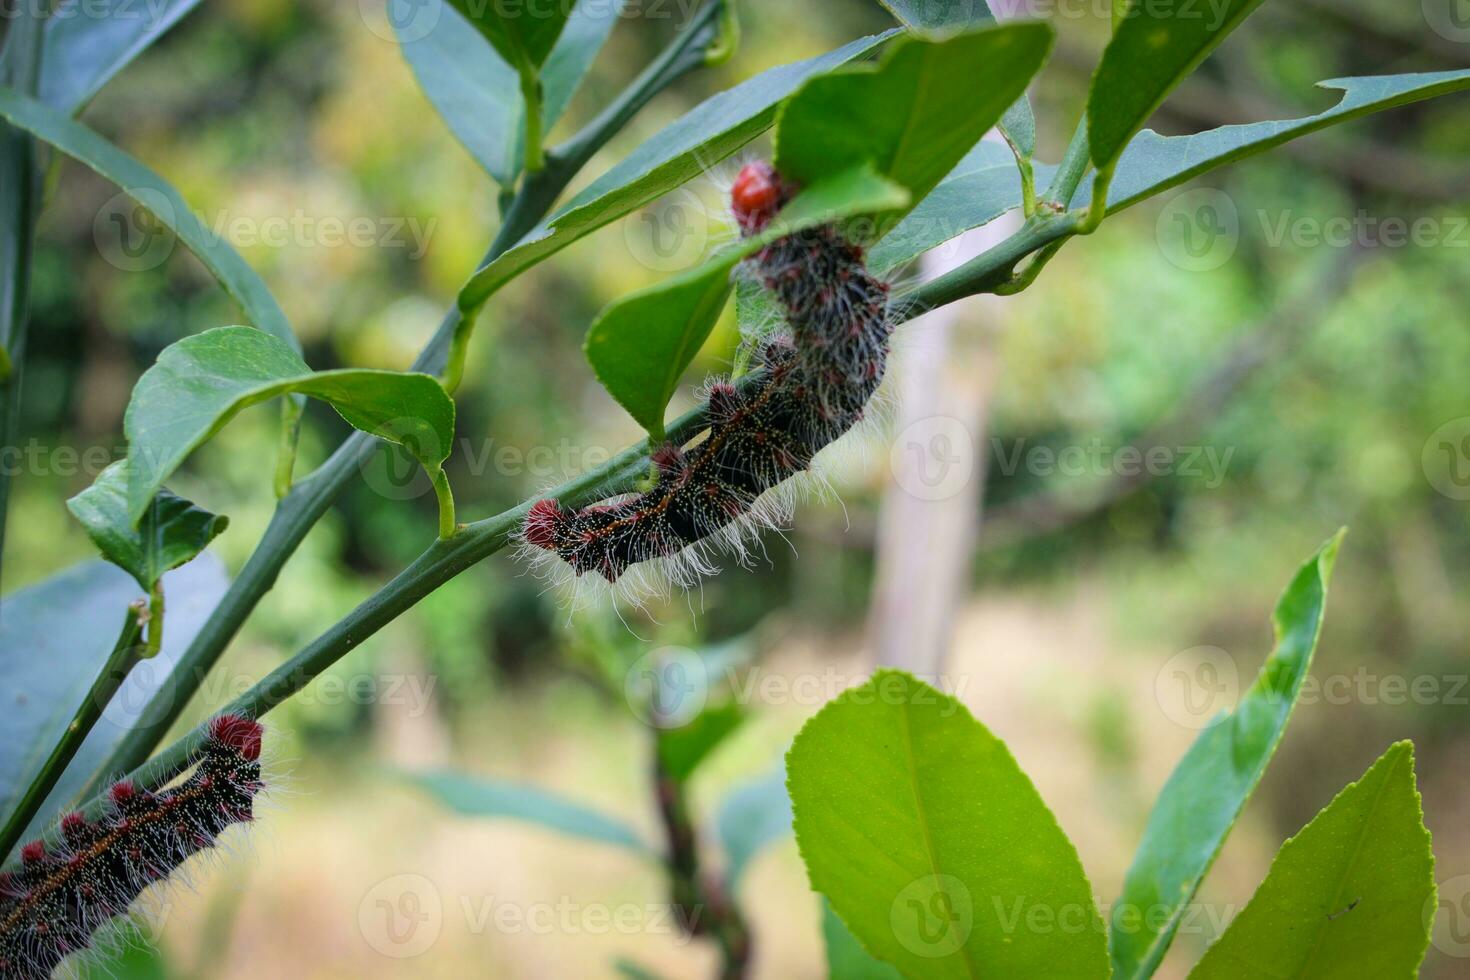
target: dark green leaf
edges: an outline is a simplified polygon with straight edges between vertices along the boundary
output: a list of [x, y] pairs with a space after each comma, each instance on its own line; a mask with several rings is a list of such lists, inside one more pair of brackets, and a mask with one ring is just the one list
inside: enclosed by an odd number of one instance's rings
[[751, 862], [763, 849], [791, 832], [792, 816], [784, 766], [778, 764], [770, 773], [735, 788], [720, 803], [716, 816], [716, 832], [726, 856], [725, 880], [727, 888], [732, 894], [736, 892]]
[[570, 15], [571, 4], [560, 0], [548, 3], [535, 3], [524, 0], [446, 0], [452, 6], [490, 42], [506, 64], [514, 67], [524, 65], [537, 70], [546, 62]]
[[1034, 155], [1036, 147], [1036, 125], [1029, 98], [1024, 95], [1006, 110], [998, 126], [1019, 157], [1029, 159]]
[[1311, 664], [1324, 617], [1328, 585], [1341, 539], [1341, 532], [1301, 567], [1277, 604], [1273, 619], [1277, 646], [1232, 714], [1222, 716], [1201, 733], [1167, 781], [1154, 807], [1112, 916], [1110, 945], [1115, 978], [1151, 977], [1167, 950], [1186, 907], [1260, 779], [1280, 741]]
[[[410, 20], [398, 24], [402, 49], [420, 84], [456, 137], [493, 178], [505, 186], [516, 180], [523, 162], [524, 110], [517, 74], [458, 11], [447, 5], [428, 34], [421, 34]], [[609, 0], [580, 0], [543, 69], [543, 126], [548, 130], [559, 119], [616, 22], [619, 7]]]
[[709, 99], [660, 131], [573, 199], [517, 245], [477, 271], [460, 293], [459, 306], [467, 310], [477, 309], [492, 293], [527, 269], [575, 241], [653, 201], [733, 153], [771, 125], [779, 102], [810, 76], [853, 59], [897, 33], [893, 31], [861, 39], [818, 58], [774, 68]]
[[159, 489], [136, 529], [129, 517], [127, 503], [127, 460], [120, 460], [103, 469], [91, 486], [68, 501], [68, 508], [85, 529], [104, 557], [132, 575], [146, 593], [150, 591], [162, 574], [193, 559], [228, 527], [228, 517], [214, 514], [164, 489]]
[[782, 109], [776, 136], [776, 167], [785, 176], [806, 186], [865, 163], [909, 190], [914, 204], [927, 195], [1019, 98], [1044, 61], [1054, 38], [1050, 26], [1042, 22], [1018, 22], [985, 28], [936, 42], [910, 38], [893, 43], [877, 65], [853, 65], [809, 80]]
[[1431, 934], [1424, 910], [1435, 906], [1434, 858], [1415, 783], [1412, 744], [1403, 741], [1390, 748], [1358, 782], [1349, 785], [1297, 835], [1284, 844], [1254, 897], [1189, 975], [1192, 980], [1233, 980], [1244, 977], [1288, 977], [1297, 980], [1336, 980], [1348, 977], [1409, 980], [1417, 976]]
[[199, 4], [199, 0], [150, 0], [132, 5], [124, 0], [100, 5], [83, 0], [61, 3], [46, 24], [39, 95], [43, 102], [67, 114], [75, 114], [112, 78]]
[[731, 700], [720, 705], [706, 708], [687, 724], [681, 727], [663, 729], [658, 732], [658, 751], [663, 767], [675, 781], [686, 782], [702, 762], [731, 734], [744, 722], [747, 713], [738, 701]]
[[133, 521], [140, 520], [154, 494], [191, 451], [209, 439], [242, 409], [282, 394], [297, 393], [329, 402], [354, 427], [404, 447], [432, 476], [452, 449], [455, 406], [436, 378], [423, 374], [356, 369], [313, 372], [293, 349], [272, 336], [245, 326], [215, 328], [171, 344], [135, 385], [123, 424], [129, 443], [128, 513]]
[[1132, 3], [1106, 48], [1092, 80], [1087, 109], [1087, 120], [1091, 159], [1100, 172], [1110, 171], [1128, 143], [1173, 89], [1199, 65], [1209, 53], [1257, 7], [1262, 0], [1224, 0], [1213, 4]]
[[539, 825], [569, 836], [625, 847], [639, 853], [649, 853], [649, 849], [634, 830], [618, 820], [574, 802], [531, 786], [477, 777], [451, 770], [403, 774], [406, 778], [454, 812], [470, 817], [514, 819]]
[[893, 15], [911, 29], [922, 32], [940, 32], [957, 28], [964, 28], [995, 20], [986, 0], [879, 0]]
[[841, 919], [832, 909], [830, 903], [823, 897], [822, 902], [822, 927], [827, 959], [829, 980], [901, 980], [902, 975], [892, 966], [877, 959], [865, 950]]
[[[139, 596], [137, 584], [123, 571], [101, 560], [79, 564], [39, 583], [11, 593], [0, 600], [0, 674], [6, 678], [0, 709], [0, 816], [8, 815], [62, 734], [114, 646], [126, 607]], [[160, 655], [135, 667], [83, 743], [26, 832], [33, 837], [76, 797], [126, 734], [201, 627], [208, 621], [228, 584], [223, 567], [211, 554], [163, 576], [162, 587], [168, 612], [168, 626]]]
[[8, 89], [0, 88], [0, 116], [82, 163], [116, 185], [149, 212], [191, 250], [238, 303], [254, 326], [299, 349], [284, 315], [264, 283], [224, 239], [205, 227], [175, 190], [157, 174], [86, 127], [42, 103]]
[[736, 243], [689, 272], [617, 301], [601, 313], [588, 332], [584, 350], [598, 378], [613, 397], [656, 439], [662, 437], [664, 412], [680, 378], [717, 321], [731, 290], [730, 275], [737, 263], [766, 244], [793, 231], [850, 217], [903, 207], [909, 201], [904, 189], [873, 173], [871, 166], [862, 165], [811, 184], [801, 192], [761, 234]]
[[787, 761], [797, 840], [812, 883], [870, 952], [915, 978], [994, 977], [1100, 978], [1108, 976], [1106, 936], [1076, 851], [1006, 747], [958, 702], [906, 674], [888, 669], [829, 703], [801, 729]]
[[[1323, 112], [1297, 119], [1227, 126], [1188, 136], [1165, 137], [1147, 129], [1130, 143], [1119, 162], [1108, 191], [1108, 212], [1115, 212], [1218, 167], [1264, 151], [1304, 135], [1372, 113], [1470, 88], [1470, 70], [1333, 79], [1319, 83], [1319, 87], [1344, 92], [1338, 104]], [[1090, 187], [1082, 187], [1072, 204], [1085, 205], [1090, 199]]]

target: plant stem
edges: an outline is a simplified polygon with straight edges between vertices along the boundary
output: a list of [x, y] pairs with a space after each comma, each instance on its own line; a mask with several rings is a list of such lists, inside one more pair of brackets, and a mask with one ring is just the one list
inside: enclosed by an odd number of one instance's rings
[[666, 769], [659, 748], [660, 732], [654, 739], [653, 770], [655, 796], [667, 846], [665, 862], [669, 874], [671, 903], [677, 921], [689, 937], [711, 937], [719, 947], [721, 955], [720, 980], [742, 980], [747, 974], [751, 951], [750, 934], [742, 915], [721, 882], [702, 873], [696, 831], [690, 815], [685, 786]]
[[292, 396], [282, 398], [282, 411], [281, 428], [274, 485], [275, 496], [281, 500], [290, 492], [292, 481], [301, 421], [304, 408], [303, 402]]
[[[86, 796], [97, 793], [108, 774], [138, 769], [162, 740], [263, 595], [273, 586], [281, 569], [310, 530], [357, 474], [377, 441], [359, 431], [348, 437], [319, 469], [297, 482], [279, 503], [258, 545], [221, 601], [126, 735], [121, 739], [89, 786]], [[695, 19], [618, 98], [561, 147], [548, 153], [548, 166], [524, 184], [505, 211], [501, 227], [480, 265], [491, 262], [534, 228], [582, 166], [652, 98], [702, 63], [702, 48], [713, 36], [714, 4], [698, 12]], [[456, 307], [446, 314], [433, 338], [414, 363], [414, 369], [431, 373], [443, 371], [466, 316]]]
[[161, 582], [155, 582], [149, 593], [147, 611], [146, 643], [140, 656], [144, 659], [151, 659], [161, 651], [163, 636], [165, 608]]
[[447, 540], [455, 535], [457, 528], [455, 513], [455, 506], [451, 488], [446, 473], [441, 467], [435, 474], [432, 482], [436, 495], [439, 511], [439, 540]]
[[[36, 218], [40, 208], [41, 178], [36, 141], [20, 129], [0, 121], [0, 186], [6, 189], [0, 197], [0, 351], [4, 352], [6, 368], [0, 387], [0, 446], [14, 446], [17, 440], [26, 342], [30, 283]], [[4, 58], [0, 65], [0, 83], [29, 95], [37, 91], [42, 54], [45, 9], [26, 3], [12, 20], [4, 40]], [[3, 549], [12, 467], [0, 469], [0, 554]]]
[[541, 170], [544, 164], [544, 152], [542, 144], [542, 88], [538, 70], [528, 64], [522, 64], [519, 69], [520, 85], [526, 116], [524, 135], [525, 146], [524, 169], [528, 175], [533, 175]]
[[62, 736], [44, 763], [0, 833], [0, 859], [9, 854], [54, 787], [86, 737], [121, 684], [140, 657], [141, 609], [135, 606], [128, 609], [121, 631], [112, 651]]
[[1079, 122], [1062, 160], [1044, 197], [1063, 210], [1067, 209], [1076, 190], [1090, 165], [1090, 145], [1088, 139], [1086, 113]]

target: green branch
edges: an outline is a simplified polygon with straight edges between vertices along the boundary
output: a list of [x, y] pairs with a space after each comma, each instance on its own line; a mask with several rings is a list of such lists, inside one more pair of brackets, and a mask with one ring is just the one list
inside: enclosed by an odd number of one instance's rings
[[140, 644], [142, 631], [141, 621], [146, 618], [141, 601], [128, 609], [121, 631], [112, 651], [60, 739], [25, 792], [0, 833], [0, 858], [10, 853], [56, 784], [119, 687], [143, 654]]

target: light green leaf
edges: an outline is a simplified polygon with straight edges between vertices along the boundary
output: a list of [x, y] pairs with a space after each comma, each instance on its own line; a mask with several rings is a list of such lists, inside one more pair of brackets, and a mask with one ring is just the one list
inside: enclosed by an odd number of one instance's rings
[[470, 817], [513, 819], [539, 825], [568, 836], [624, 847], [641, 854], [650, 854], [649, 849], [634, 830], [621, 821], [575, 802], [532, 786], [482, 778], [451, 770], [404, 773], [406, 779], [455, 812]]
[[150, 0], [145, 4], [118, 2], [99, 5], [77, 0], [60, 4], [46, 23], [39, 92], [41, 101], [67, 114], [75, 114], [112, 78], [199, 4], [199, 0]]
[[348, 423], [361, 430], [404, 447], [433, 477], [451, 450], [454, 431], [454, 404], [436, 378], [425, 374], [358, 369], [313, 372], [293, 349], [272, 336], [244, 326], [215, 328], [170, 344], [136, 384], [123, 421], [129, 444], [128, 516], [134, 521], [141, 519], [155, 493], [190, 453], [245, 408], [283, 394], [296, 393], [329, 402]]
[[206, 227], [173, 188], [157, 174], [86, 127], [69, 119], [67, 115], [10, 89], [0, 88], [0, 116], [69, 155], [116, 185], [149, 212], [191, 250], [240, 306], [252, 324], [298, 350], [300, 348], [284, 315], [264, 283], [225, 240]]
[[476, 310], [495, 291], [532, 266], [588, 234], [632, 212], [700, 174], [763, 132], [774, 120], [777, 104], [808, 77], [862, 55], [898, 32], [894, 31], [858, 40], [817, 58], [774, 68], [705, 101], [655, 135], [573, 199], [511, 249], [478, 270], [460, 292], [459, 303], [462, 310]]
[[787, 764], [797, 840], [812, 882], [868, 950], [913, 978], [993, 977], [1106, 978], [1106, 939], [1091, 890], [1075, 850], [1007, 748], [956, 701], [902, 672], [886, 670], [829, 703], [803, 727], [790, 750]]
[[[1013, 154], [998, 142], [982, 141], [976, 145], [943, 181], [887, 235], [869, 252], [869, 266], [881, 274], [886, 274], [918, 257], [925, 252], [970, 230], [983, 225], [1022, 204], [1022, 189]], [[1035, 164], [1037, 182], [1047, 183], [1056, 168], [1043, 164]]]
[[[0, 604], [0, 675], [5, 677], [5, 710], [0, 711], [0, 824], [7, 817], [55, 745], [111, 653], [128, 605], [139, 596], [138, 586], [124, 571], [103, 561], [90, 561], [67, 569], [36, 584], [5, 595]], [[131, 671], [27, 829], [27, 839], [41, 832], [86, 786], [120, 740], [136, 725], [140, 714], [214, 610], [230, 583], [220, 562], [209, 553], [161, 578], [169, 618], [161, 653]]]
[[1214, 4], [1141, 3], [1130, 6], [1105, 50], [1092, 79], [1087, 109], [1091, 160], [1100, 172], [1111, 171], [1128, 143], [1169, 94], [1258, 6], [1262, 0], [1222, 0]]
[[1311, 980], [1415, 978], [1429, 942], [1430, 927], [1423, 910], [1435, 907], [1434, 859], [1415, 783], [1412, 744], [1403, 741], [1390, 748], [1359, 781], [1348, 786], [1298, 834], [1284, 844], [1254, 897], [1189, 975], [1192, 980], [1233, 980], [1244, 977], [1272, 977]]
[[1173, 772], [1157, 799], [1113, 913], [1110, 934], [1114, 976], [1120, 980], [1152, 976], [1178, 928], [1180, 918], [1260, 779], [1280, 741], [1309, 670], [1323, 622], [1329, 580], [1342, 536], [1342, 531], [1302, 566], [1279, 600], [1273, 618], [1277, 646], [1233, 712], [1220, 718], [1200, 734]]
[[877, 65], [854, 65], [809, 80], [782, 109], [777, 129], [775, 164], [782, 175], [805, 186], [865, 163], [910, 191], [913, 204], [924, 198], [1018, 99], [1049, 53], [1054, 34], [1047, 23], [1032, 21], [989, 27], [934, 42], [911, 38], [893, 43]]
[[146, 593], [150, 591], [162, 574], [195, 558], [229, 525], [228, 517], [214, 514], [165, 489], [160, 489], [148, 507], [140, 524], [135, 529], [127, 508], [127, 460], [120, 460], [111, 464], [100, 473], [92, 485], [68, 501], [68, 508], [85, 529], [104, 557], [132, 575]]
[[707, 707], [686, 725], [659, 730], [657, 750], [664, 770], [677, 782], [686, 782], [709, 755], [744, 722], [747, 716], [744, 708], [739, 701], [731, 700], [719, 705]]
[[[1320, 113], [1296, 119], [1225, 126], [1194, 135], [1166, 137], [1147, 129], [1132, 140], [1117, 166], [1108, 191], [1108, 212], [1114, 213], [1208, 171], [1280, 145], [1298, 137], [1369, 114], [1470, 88], [1470, 70], [1332, 79], [1320, 83], [1318, 87], [1344, 93], [1336, 105]], [[1072, 204], [1079, 207], [1090, 202], [1091, 187], [1082, 187]]]
[[571, 4], [560, 0], [549, 3], [529, 3], [524, 0], [446, 0], [456, 10], [490, 42], [506, 64], [516, 68], [523, 65], [538, 71], [546, 61], [562, 32], [570, 15]]
[[776, 239], [805, 228], [845, 218], [903, 207], [909, 199], [904, 189], [875, 174], [870, 166], [862, 165], [811, 184], [791, 201], [765, 231], [726, 248], [693, 270], [619, 300], [605, 309], [589, 330], [584, 350], [597, 376], [606, 389], [656, 440], [662, 437], [664, 412], [679, 380], [718, 319], [732, 288], [729, 275], [740, 261]]
[[901, 980], [902, 975], [892, 966], [876, 959], [864, 949], [839, 916], [833, 911], [829, 902], [824, 897], [821, 902], [822, 908], [822, 927], [827, 959], [829, 980]]
[[966, 28], [995, 20], [986, 0], [879, 0], [895, 17], [911, 29], [920, 32], [939, 32], [959, 28]]
[[720, 803], [716, 816], [716, 833], [726, 856], [725, 878], [727, 890], [732, 894], [736, 892], [753, 859], [764, 849], [791, 832], [792, 814], [784, 766], [776, 765], [770, 773], [735, 788]]
[[[517, 74], [458, 11], [448, 4], [427, 35], [417, 31], [411, 19], [397, 23], [402, 49], [422, 88], [459, 141], [493, 178], [505, 186], [515, 181], [523, 162], [524, 110]], [[543, 125], [547, 131], [558, 121], [617, 20], [620, 6], [612, 0], [579, 0], [541, 73], [544, 88]]]

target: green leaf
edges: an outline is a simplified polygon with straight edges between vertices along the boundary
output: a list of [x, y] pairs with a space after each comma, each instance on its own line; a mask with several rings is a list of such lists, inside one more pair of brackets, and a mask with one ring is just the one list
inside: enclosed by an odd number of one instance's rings
[[1297, 835], [1283, 845], [1254, 897], [1189, 975], [1194, 980], [1265, 976], [1309, 980], [1336, 980], [1343, 977], [1414, 978], [1429, 944], [1430, 927], [1423, 910], [1435, 907], [1434, 859], [1415, 783], [1413, 748], [1408, 741], [1393, 745], [1358, 782], [1349, 785]]
[[[1300, 119], [1227, 126], [1188, 136], [1164, 137], [1146, 129], [1130, 143], [1115, 171], [1108, 193], [1109, 213], [1115, 213], [1206, 172], [1324, 128], [1382, 110], [1470, 88], [1470, 71], [1447, 72], [1339, 79], [1319, 83], [1322, 87], [1345, 92], [1334, 108]], [[979, 227], [1021, 204], [1020, 184], [1010, 158], [995, 143], [981, 142], [913, 211], [869, 253], [871, 267], [886, 273], [974, 227]], [[1056, 170], [1051, 165], [1035, 164], [1036, 180], [1044, 187]], [[1080, 187], [1070, 204], [1084, 208], [1090, 203], [1091, 187]]]
[[738, 701], [731, 700], [720, 705], [707, 707], [685, 726], [658, 730], [658, 751], [663, 768], [677, 782], [686, 782], [709, 755], [746, 720], [746, 711]]
[[1208, 5], [1173, 3], [1140, 3], [1131, 5], [1107, 46], [1092, 79], [1087, 109], [1087, 121], [1091, 158], [1100, 173], [1112, 170], [1127, 144], [1169, 94], [1186, 77], [1260, 4], [1262, 0], [1224, 0]]
[[[5, 596], [0, 621], [0, 674], [6, 678], [3, 708], [0, 712], [0, 818], [7, 817], [55, 745], [113, 649], [119, 624], [129, 604], [140, 595], [136, 583], [123, 571], [104, 561], [89, 561]], [[83, 743], [26, 832], [34, 837], [78, 795], [124, 735], [137, 724], [137, 719], [224, 594], [229, 583], [221, 563], [208, 553], [198, 560], [161, 577], [169, 623], [160, 654], [134, 668]]]
[[478, 270], [460, 292], [459, 303], [462, 310], [475, 310], [495, 291], [532, 266], [592, 232], [632, 212], [695, 177], [759, 135], [774, 121], [777, 104], [808, 77], [859, 56], [896, 34], [896, 30], [854, 41], [825, 55], [770, 70], [709, 99], [660, 131], [573, 199], [511, 249]]
[[539, 825], [568, 836], [624, 847], [641, 854], [650, 854], [649, 849], [634, 830], [622, 822], [595, 810], [532, 786], [475, 777], [451, 769], [403, 774], [406, 779], [428, 793], [444, 806], [461, 815], [484, 818], [507, 818]]
[[985, 0], [878, 0], [881, 4], [910, 29], [921, 32], [941, 32], [949, 29], [964, 28], [996, 20]]
[[[517, 73], [488, 44], [484, 37], [454, 7], [446, 5], [429, 33], [421, 35], [410, 19], [397, 24], [402, 49], [422, 88], [459, 141], [495, 180], [505, 186], [515, 181], [523, 164], [524, 110]], [[544, 88], [543, 125], [548, 130], [561, 116], [617, 20], [619, 5], [609, 0], [579, 0], [541, 73]]]
[[664, 411], [682, 375], [709, 334], [724, 307], [732, 287], [729, 275], [740, 261], [776, 239], [805, 228], [854, 216], [904, 207], [908, 200], [905, 190], [875, 174], [870, 166], [862, 165], [811, 184], [791, 201], [765, 231], [726, 248], [699, 266], [672, 279], [623, 298], [606, 308], [589, 330], [584, 350], [599, 380], [609, 392], [657, 440], [662, 438]]
[[829, 902], [822, 898], [822, 928], [826, 951], [829, 980], [901, 980], [902, 975], [892, 966], [874, 958], [861, 944], [832, 909]]
[[[985, 0], [879, 0], [883, 5], [911, 30], [923, 36], [942, 36], [957, 29], [966, 29], [995, 22], [994, 16]], [[1020, 157], [1028, 159], [1034, 154], [1036, 142], [1035, 122], [1029, 99], [1023, 94], [1006, 112], [997, 126]]]
[[[1108, 212], [1114, 213], [1208, 171], [1280, 145], [1298, 137], [1370, 114], [1470, 88], [1470, 70], [1331, 79], [1319, 83], [1318, 87], [1343, 92], [1340, 101], [1327, 111], [1296, 119], [1225, 126], [1194, 135], [1166, 137], [1147, 129], [1132, 140], [1117, 166], [1108, 190]], [[1084, 186], [1072, 202], [1075, 207], [1089, 203], [1092, 190]]]
[[751, 862], [762, 850], [791, 832], [792, 814], [784, 766], [776, 765], [770, 773], [735, 788], [720, 803], [716, 816], [716, 833], [726, 856], [725, 878], [727, 890], [732, 894], [736, 892]]
[[128, 515], [135, 522], [141, 519], [152, 497], [189, 454], [215, 434], [242, 409], [280, 395], [296, 393], [327, 401], [354, 427], [404, 447], [433, 477], [451, 450], [454, 431], [454, 404], [435, 377], [424, 374], [358, 369], [313, 372], [293, 349], [272, 336], [242, 325], [215, 328], [170, 344], [135, 385], [123, 425], [129, 442]]
[[242, 309], [253, 325], [296, 348], [300, 348], [282, 311], [263, 282], [226, 241], [206, 227], [170, 185], [144, 165], [61, 112], [8, 88], [0, 88], [0, 116], [69, 155], [116, 185], [149, 212], [193, 252]]
[[783, 108], [777, 125], [775, 164], [783, 176], [807, 185], [865, 163], [910, 191], [912, 204], [922, 200], [1021, 96], [1048, 54], [1055, 34], [1047, 23], [1035, 21], [993, 26], [933, 42], [910, 37], [892, 45], [877, 65], [854, 65], [809, 80]]
[[1273, 617], [1276, 645], [1253, 684], [1232, 713], [1220, 717], [1195, 740], [1160, 793], [1114, 909], [1110, 932], [1114, 976], [1118, 978], [1151, 977], [1167, 950], [1187, 906], [1265, 770], [1280, 741], [1311, 664], [1323, 622], [1329, 580], [1342, 537], [1341, 531], [1302, 566], [1279, 600]]
[[797, 840], [812, 883], [870, 952], [913, 977], [1011, 977], [1098, 978], [1107, 976], [1106, 940], [1090, 887], [1075, 850], [1007, 748], [954, 699], [901, 672], [885, 670], [829, 703], [802, 728], [789, 752], [787, 764]]
[[60, 6], [46, 24], [39, 91], [40, 100], [69, 115], [77, 113], [105, 84], [199, 4], [199, 0], [148, 0], [147, 4], [111, 3], [97, 6], [80, 0]]
[[108, 465], [90, 486], [67, 502], [68, 508], [85, 529], [104, 557], [132, 575], [145, 592], [149, 592], [162, 574], [195, 558], [229, 525], [228, 517], [214, 514], [164, 489], [160, 489], [149, 505], [140, 524], [135, 529], [127, 508], [128, 461], [121, 460]]
[[449, 4], [488, 40], [507, 65], [524, 66], [539, 70], [547, 60], [569, 18], [571, 4], [560, 0], [549, 3], [532, 3], [525, 0], [447, 0]]

